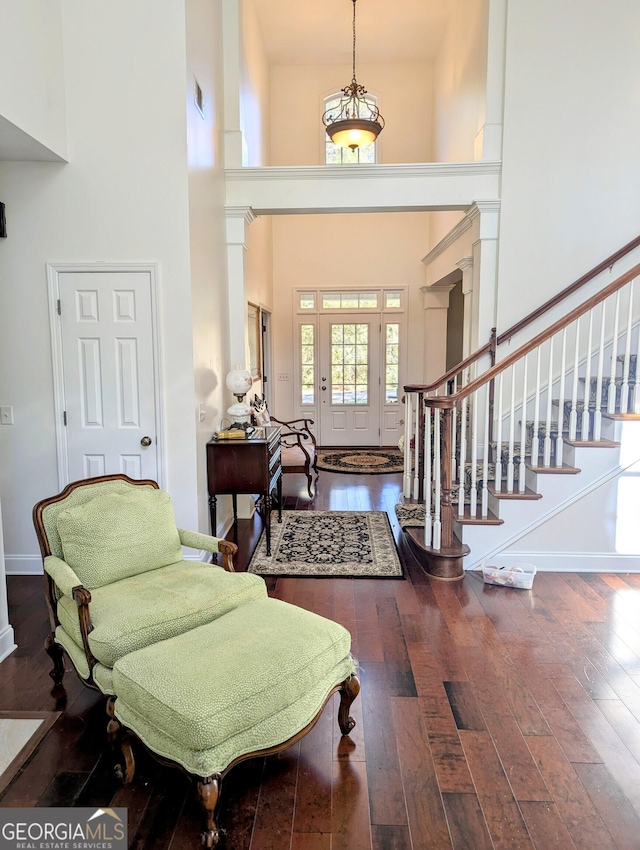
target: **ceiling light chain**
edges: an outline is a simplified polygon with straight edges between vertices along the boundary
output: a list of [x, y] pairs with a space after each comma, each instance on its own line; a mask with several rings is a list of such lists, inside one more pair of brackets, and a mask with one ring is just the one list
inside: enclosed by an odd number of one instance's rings
[[335, 144], [349, 148], [354, 151], [358, 148], [373, 143], [384, 126], [384, 121], [376, 105], [366, 98], [366, 89], [356, 81], [356, 0], [352, 0], [353, 6], [353, 55], [352, 80], [350, 84], [342, 89], [342, 96], [337, 107], [331, 108], [324, 113], [323, 120], [328, 135]]

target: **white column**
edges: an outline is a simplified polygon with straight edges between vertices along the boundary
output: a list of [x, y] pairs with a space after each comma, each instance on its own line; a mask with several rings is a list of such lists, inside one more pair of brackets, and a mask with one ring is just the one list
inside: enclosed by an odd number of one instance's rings
[[474, 141], [474, 160], [479, 161], [498, 161], [502, 159], [502, 146], [506, 44], [507, 0], [489, 0], [487, 43], [487, 71], [484, 115], [480, 119], [480, 126]]
[[242, 0], [222, 0], [222, 27], [224, 48], [223, 54], [224, 158], [225, 168], [238, 168], [247, 164], [246, 145], [242, 131], [241, 102], [241, 93], [244, 61], [243, 54], [243, 33]]
[[424, 297], [424, 348], [423, 383], [428, 384], [434, 381], [446, 372], [447, 336], [447, 313], [449, 306], [449, 295], [455, 284], [435, 284], [433, 285], [420, 287]]
[[464, 257], [455, 264], [462, 272], [463, 315], [463, 337], [462, 358], [465, 359], [474, 350], [471, 345], [472, 329], [473, 303], [473, 261], [472, 257]]
[[496, 326], [498, 257], [498, 242], [500, 201], [475, 201], [467, 214], [472, 223], [473, 233], [472, 255], [473, 263], [473, 311], [471, 323], [471, 336], [470, 343], [472, 352], [489, 341], [492, 328]]
[[0, 662], [9, 655], [16, 649], [13, 627], [9, 624], [6, 579], [4, 557], [4, 549], [2, 527], [1, 504], [0, 507]]
[[250, 207], [227, 207], [225, 210], [226, 224], [227, 271], [229, 338], [229, 363], [231, 367], [238, 365], [246, 366], [247, 346], [247, 301], [245, 293], [245, 271], [246, 231], [249, 225], [256, 219]]

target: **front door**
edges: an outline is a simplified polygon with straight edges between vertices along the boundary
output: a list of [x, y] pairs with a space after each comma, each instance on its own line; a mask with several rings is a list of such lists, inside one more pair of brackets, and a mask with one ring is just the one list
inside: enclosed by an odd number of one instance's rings
[[338, 315], [320, 315], [320, 368], [319, 372], [320, 384], [319, 391], [321, 435], [322, 446], [379, 446], [380, 440], [380, 317], [363, 314], [345, 314]]
[[64, 430], [61, 476], [69, 481], [111, 473], [124, 473], [135, 479], [146, 478], [158, 480], [159, 462], [154, 346], [153, 342], [152, 283], [150, 271], [60, 271], [57, 275], [61, 356], [62, 397]]

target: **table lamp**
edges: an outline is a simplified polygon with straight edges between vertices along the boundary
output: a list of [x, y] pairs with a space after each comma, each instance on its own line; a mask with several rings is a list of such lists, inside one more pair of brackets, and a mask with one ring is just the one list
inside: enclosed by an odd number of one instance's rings
[[241, 366], [236, 366], [226, 375], [226, 386], [238, 400], [226, 410], [232, 421], [231, 429], [242, 429], [246, 430], [250, 425], [251, 421], [251, 406], [243, 401], [247, 392], [251, 389], [253, 381], [249, 371]]

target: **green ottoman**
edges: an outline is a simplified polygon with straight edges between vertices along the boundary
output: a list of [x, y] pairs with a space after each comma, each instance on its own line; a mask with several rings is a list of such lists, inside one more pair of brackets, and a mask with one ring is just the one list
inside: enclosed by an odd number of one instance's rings
[[360, 688], [350, 650], [351, 636], [343, 626], [290, 604], [266, 597], [243, 605], [208, 624], [125, 655], [113, 667], [113, 688], [115, 695], [109, 702], [109, 739], [123, 752], [124, 764], [118, 771], [126, 783], [132, 780], [134, 767], [127, 731], [133, 732], [152, 752], [182, 766], [185, 770], [199, 778], [198, 795], [206, 815], [206, 827], [202, 837], [204, 845], [211, 848], [219, 842], [217, 811], [222, 777], [236, 764], [249, 757], [280, 751], [298, 740], [313, 727], [331, 694], [340, 690], [339, 726], [345, 736], [355, 724], [348, 711]]

